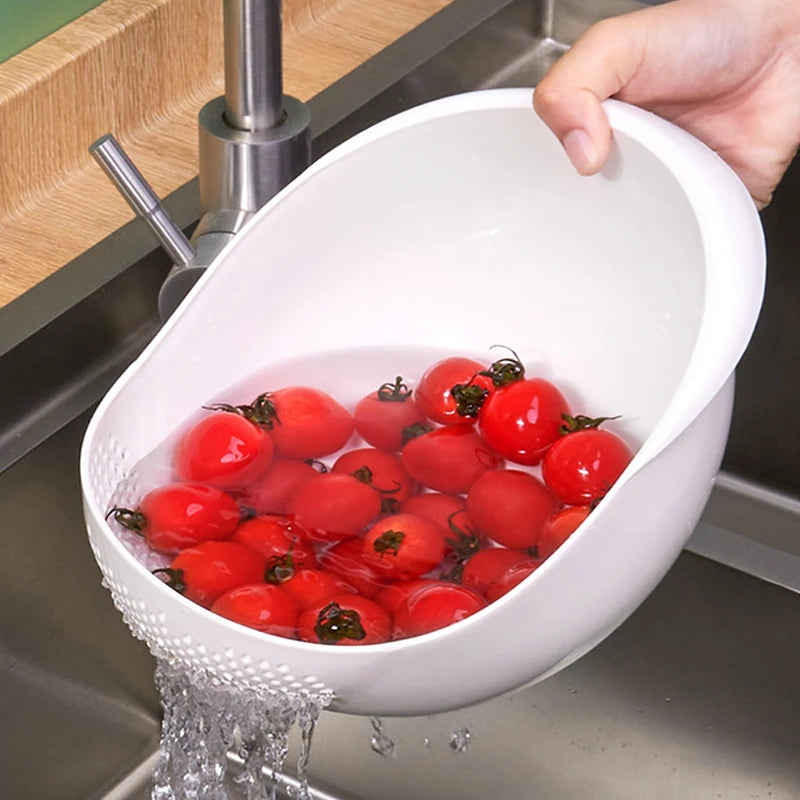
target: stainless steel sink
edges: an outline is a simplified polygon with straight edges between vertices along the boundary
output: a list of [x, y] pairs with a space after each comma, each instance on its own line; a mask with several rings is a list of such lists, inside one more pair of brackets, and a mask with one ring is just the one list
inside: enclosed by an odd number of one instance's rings
[[[771, 283], [761, 324], [740, 373], [736, 415], [723, 478], [689, 547], [656, 591], [618, 631], [581, 661], [539, 685], [470, 709], [434, 717], [384, 720], [386, 732], [396, 745], [395, 757], [381, 757], [370, 748], [371, 724], [367, 719], [324, 714], [315, 736], [310, 773], [318, 800], [424, 800], [441, 797], [564, 800], [794, 799], [800, 796], [800, 673], [796, 667], [800, 651], [800, 466], [796, 459], [796, 435], [783, 442], [774, 426], [791, 424], [791, 397], [797, 397], [800, 288], [790, 254], [796, 251], [794, 227], [785, 223], [800, 183], [794, 168], [764, 218], [771, 254]], [[138, 221], [125, 227], [0, 312], [0, 512], [5, 534], [0, 566], [0, 648], [5, 678], [0, 685], [1, 797], [123, 800], [149, 797], [149, 774], [158, 742], [159, 713], [150, 654], [127, 631], [102, 586], [84, 532], [77, 472], [78, 447], [92, 407], [157, 329], [156, 293], [169, 266]], [[456, 0], [450, 7], [311, 101], [316, 156], [380, 118], [431, 98], [481, 87], [534, 84], [570, 42], [594, 20], [636, 7], [626, 0], [564, 0], [551, 7], [548, 1]], [[190, 229], [200, 215], [195, 182], [176, 191], [164, 204], [181, 225]], [[458, 754], [448, 746], [451, 733], [466, 726], [472, 734], [468, 752]], [[775, 330], [786, 338], [776, 355]], [[767, 458], [753, 440], [769, 443]]]

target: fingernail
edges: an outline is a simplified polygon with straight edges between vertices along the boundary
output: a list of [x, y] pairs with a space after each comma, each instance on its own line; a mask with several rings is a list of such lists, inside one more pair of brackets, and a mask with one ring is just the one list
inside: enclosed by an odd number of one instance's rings
[[564, 137], [562, 143], [565, 150], [570, 160], [580, 174], [585, 175], [591, 174], [594, 171], [597, 154], [591, 139], [587, 133], [581, 129], [575, 129], [568, 132]]

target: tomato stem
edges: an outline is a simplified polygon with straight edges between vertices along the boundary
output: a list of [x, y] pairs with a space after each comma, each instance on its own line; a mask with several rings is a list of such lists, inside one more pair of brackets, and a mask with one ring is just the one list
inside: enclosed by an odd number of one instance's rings
[[276, 408], [271, 398], [271, 392], [261, 393], [250, 405], [233, 405], [225, 403], [220, 403], [201, 407], [206, 410], [221, 411], [238, 414], [254, 424], [259, 425], [271, 430], [276, 423], [281, 425]]
[[349, 474], [361, 482], [377, 491], [381, 497], [381, 513], [390, 514], [396, 513], [399, 507], [399, 500], [394, 497], [388, 497], [387, 495], [395, 494], [402, 489], [402, 485], [398, 481], [393, 480], [395, 487], [390, 489], [386, 489], [376, 486], [373, 481], [373, 474], [371, 469], [367, 465], [363, 465]]
[[345, 639], [361, 640], [366, 637], [366, 633], [361, 622], [360, 615], [353, 609], [343, 609], [338, 603], [331, 601], [319, 613], [314, 629], [320, 643], [335, 643]]
[[400, 505], [398, 498], [382, 496], [381, 499], [381, 514], [394, 514], [398, 512]]
[[559, 427], [560, 434], [565, 435], [582, 430], [597, 428], [604, 422], [619, 419], [621, 415], [594, 418], [583, 415], [578, 415], [572, 416], [562, 412], [562, 418], [565, 422]]
[[379, 400], [389, 402], [405, 402], [411, 396], [412, 392], [404, 382], [402, 376], [397, 376], [394, 383], [385, 383], [380, 386], [377, 391], [377, 396]]
[[[489, 389], [474, 382], [480, 376], [490, 378], [495, 388], [500, 388], [525, 378], [525, 368], [515, 352], [510, 348], [506, 348], [511, 352], [513, 357], [507, 357], [494, 361], [487, 370], [482, 370], [475, 373], [467, 384], [455, 384], [450, 391], [451, 396], [456, 404], [456, 411], [458, 415], [468, 418], [475, 418], [490, 395]], [[502, 345], [494, 345], [491, 347], [506, 347]]]
[[477, 533], [468, 527], [465, 531], [454, 523], [453, 519], [457, 514], [462, 513], [465, 509], [459, 509], [448, 516], [448, 525], [458, 538], [456, 539], [446, 539], [446, 541], [452, 548], [456, 557], [458, 564], [461, 564], [478, 551], [480, 547], [480, 539]]
[[364, 483], [382, 494], [393, 494], [398, 492], [402, 487], [398, 481], [394, 480], [393, 483], [396, 484], [395, 488], [389, 489], [384, 489], [374, 485], [372, 471], [367, 465], [363, 465], [350, 474], [362, 483]]
[[468, 384], [456, 384], [451, 388], [450, 393], [456, 404], [456, 411], [460, 416], [472, 418], [476, 417], [481, 408], [489, 395], [489, 390], [471, 382], [475, 380], [476, 374]]
[[476, 374], [489, 377], [497, 388], [503, 387], [517, 381], [522, 380], [525, 376], [525, 369], [523, 364], [514, 350], [504, 345], [492, 345], [492, 348], [501, 347], [508, 350], [514, 357], [506, 357], [493, 362], [488, 370], [482, 371]]
[[447, 581], [461, 585], [465, 564], [460, 562], [455, 564], [449, 572], [443, 573], [440, 577], [441, 580]]
[[409, 426], [403, 427], [401, 435], [401, 440], [403, 445], [407, 444], [408, 442], [433, 430], [432, 426], [423, 422], [419, 422]]
[[372, 472], [370, 468], [365, 465], [363, 465], [350, 473], [351, 475], [361, 482], [372, 487]]
[[374, 551], [382, 555], [390, 552], [393, 556], [397, 556], [402, 543], [405, 538], [405, 533], [401, 531], [387, 530], [376, 539], [373, 543], [373, 547]]
[[106, 515], [106, 520], [113, 516], [114, 521], [123, 527], [141, 535], [147, 524], [147, 518], [145, 514], [140, 511], [123, 508], [114, 506]]
[[162, 568], [151, 571], [153, 575], [163, 574], [167, 576], [166, 580], [164, 581], [169, 587], [182, 594], [186, 591], [187, 587], [184, 578], [184, 572], [182, 569]]
[[265, 575], [265, 581], [269, 583], [280, 584], [289, 580], [295, 575], [295, 568], [294, 559], [292, 555], [292, 550], [294, 546], [293, 541], [288, 551], [283, 555], [277, 555], [272, 557], [268, 560]]

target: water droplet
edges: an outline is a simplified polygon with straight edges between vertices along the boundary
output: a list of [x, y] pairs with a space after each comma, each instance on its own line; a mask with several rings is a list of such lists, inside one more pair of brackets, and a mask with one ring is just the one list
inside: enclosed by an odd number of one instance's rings
[[463, 753], [467, 751], [469, 747], [471, 739], [471, 732], [468, 727], [465, 726], [452, 732], [448, 742], [450, 749], [457, 753]]
[[568, 687], [568, 691], [572, 694], [577, 694], [578, 692], [577, 688], [572, 687]]
[[637, 713], [639, 714], [643, 713], [643, 709], [641, 708], [637, 708]]
[[668, 696], [664, 698], [665, 700], [665, 702], [670, 703], [672, 698]]
[[424, 745], [426, 748], [430, 748], [431, 744], [431, 741], [429, 737], [425, 737], [423, 741]]
[[387, 736], [383, 726], [382, 720], [378, 717], [370, 717], [370, 722], [373, 729], [373, 733], [370, 739], [370, 746], [373, 751], [384, 757], [393, 757], [395, 754], [395, 743]]

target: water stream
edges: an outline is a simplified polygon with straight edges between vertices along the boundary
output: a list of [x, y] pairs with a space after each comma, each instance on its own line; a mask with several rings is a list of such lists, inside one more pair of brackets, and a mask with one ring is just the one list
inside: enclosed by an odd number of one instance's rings
[[[314, 728], [321, 711], [330, 702], [331, 696], [306, 692], [296, 694], [267, 689], [257, 691], [222, 685], [201, 672], [175, 667], [159, 659], [156, 672], [156, 684], [160, 694], [163, 711], [160, 757], [153, 776], [152, 800], [232, 800], [235, 796], [251, 800], [275, 800], [279, 797], [290, 797], [294, 800], [310, 800], [307, 779], [307, 768]], [[297, 779], [287, 783], [280, 779], [288, 752], [290, 736], [295, 725], [299, 728], [301, 746], [296, 769]], [[240, 769], [231, 770], [232, 762], [240, 762]], [[235, 794], [228, 793], [232, 784], [237, 790]]]

